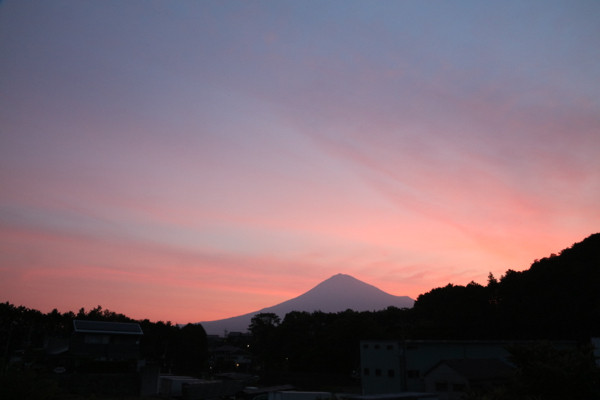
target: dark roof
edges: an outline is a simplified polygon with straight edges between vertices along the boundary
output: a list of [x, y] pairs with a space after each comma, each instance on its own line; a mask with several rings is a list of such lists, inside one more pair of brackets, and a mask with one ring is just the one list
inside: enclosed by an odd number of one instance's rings
[[258, 376], [250, 374], [241, 373], [235, 372], [228, 372], [226, 373], [222, 373], [213, 375], [217, 378], [225, 380], [250, 381], [256, 381], [258, 380]]
[[73, 322], [75, 332], [84, 333], [120, 334], [125, 335], [143, 335], [143, 331], [138, 323], [129, 323], [111, 322], [97, 321], [75, 320]]
[[233, 354], [245, 354], [248, 353], [244, 350], [238, 347], [229, 345], [224, 345], [208, 350], [212, 353]]
[[442, 360], [427, 372], [426, 375], [435, 369], [441, 364], [445, 364], [470, 381], [476, 381], [496, 379], [504, 379], [509, 377], [514, 372], [514, 368], [507, 363], [499, 359], [495, 359], [454, 359]]
[[287, 384], [285, 385], [274, 386], [266, 387], [247, 387], [243, 389], [243, 393], [249, 395], [255, 395], [273, 392], [292, 390], [296, 389], [291, 385]]
[[387, 393], [366, 395], [354, 394], [342, 394], [339, 396], [343, 399], [352, 400], [410, 400], [433, 399], [437, 399], [439, 398], [437, 393], [409, 392], [397, 392], [393, 393]]

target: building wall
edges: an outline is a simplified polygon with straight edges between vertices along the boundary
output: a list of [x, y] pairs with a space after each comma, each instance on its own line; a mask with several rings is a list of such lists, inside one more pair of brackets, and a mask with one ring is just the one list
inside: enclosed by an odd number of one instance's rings
[[362, 390], [364, 395], [391, 393], [397, 393], [403, 391], [403, 385], [404, 385], [402, 373], [403, 369], [401, 365], [403, 361], [402, 347], [398, 341], [362, 341], [360, 345], [361, 347], [361, 372]]
[[81, 357], [88, 357], [100, 360], [127, 360], [139, 358], [139, 336], [131, 335], [119, 335], [79, 333], [72, 336], [70, 344], [70, 351], [73, 355]]
[[406, 375], [406, 390], [411, 391], [425, 391], [424, 374], [436, 365], [439, 361], [449, 359], [458, 359], [465, 358], [469, 359], [484, 358], [495, 358], [506, 360], [510, 353], [506, 350], [507, 342], [482, 341], [408, 341], [403, 343], [405, 350], [405, 362], [406, 370], [404, 371]]
[[596, 364], [596, 365], [600, 367], [600, 338], [596, 337], [592, 338], [591, 339], [591, 343], [593, 347], [593, 353]]
[[425, 391], [433, 393], [437, 393], [440, 400], [459, 400], [468, 387], [468, 381], [447, 365], [441, 364], [426, 375], [428, 376], [424, 379], [425, 387]]
[[364, 395], [405, 392], [422, 392], [426, 390], [424, 379], [425, 373], [436, 365], [439, 361], [447, 359], [474, 358], [496, 358], [505, 360], [509, 355], [505, 347], [507, 342], [481, 341], [361, 341], [361, 372], [362, 390]]

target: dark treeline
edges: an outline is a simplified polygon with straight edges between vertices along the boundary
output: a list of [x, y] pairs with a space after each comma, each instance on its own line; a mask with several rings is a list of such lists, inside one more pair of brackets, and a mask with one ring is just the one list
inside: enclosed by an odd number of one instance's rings
[[138, 322], [144, 333], [140, 341], [140, 357], [146, 364], [158, 366], [162, 372], [169, 373], [200, 376], [204, 372], [207, 358], [207, 338], [204, 329], [199, 325], [190, 324], [180, 327], [167, 322], [136, 321], [122, 314], [103, 309], [99, 306], [88, 311], [82, 308], [76, 313], [72, 312], [60, 313], [56, 309], [46, 314], [39, 311], [21, 306], [15, 306], [7, 302], [0, 304], [0, 369], [0, 399], [50, 399], [73, 398], [72, 389], [60, 375], [52, 372], [53, 356], [48, 350], [53, 342], [67, 343], [74, 330], [73, 323], [74, 319], [116, 322]]
[[408, 310], [391, 307], [385, 310], [377, 312], [358, 312], [350, 310], [338, 313], [310, 312], [290, 312], [281, 322], [277, 315], [269, 313], [258, 314], [252, 319], [249, 329], [252, 340], [251, 348], [256, 365], [263, 375], [267, 376], [272, 372], [308, 372], [318, 374], [337, 374], [349, 377], [357, 374], [360, 366], [359, 341], [365, 339], [377, 339], [381, 338], [396, 339], [402, 338], [402, 332], [406, 331], [406, 326], [412, 316]]
[[[375, 312], [358, 312], [350, 310], [338, 313], [309, 312], [291, 312], [282, 319], [273, 314], [260, 314], [254, 317], [250, 326], [252, 352], [255, 371], [263, 377], [278, 372], [336, 374], [351, 376], [360, 367], [359, 342], [366, 339], [416, 339], [537, 340], [569, 339], [588, 344], [591, 337], [600, 337], [600, 234], [595, 234], [559, 253], [534, 262], [529, 269], [521, 272], [509, 270], [499, 278], [489, 274], [486, 286], [473, 282], [466, 285], [449, 284], [420, 295], [411, 309], [390, 308]], [[34, 359], [48, 337], [70, 336], [74, 319], [132, 322], [130, 318], [99, 307], [86, 311], [60, 313], [56, 310], [46, 314], [22, 307], [0, 302], [0, 348], [3, 366], [7, 365], [8, 358], [16, 350], [22, 351], [25, 360]], [[144, 332], [140, 350], [142, 358], [161, 367], [161, 371], [199, 376], [206, 372], [207, 358], [207, 337], [201, 325], [174, 326], [169, 322], [138, 321]]]
[[588, 340], [593, 336], [600, 336], [600, 257], [600, 234], [595, 234], [559, 253], [534, 262], [529, 269], [521, 272], [509, 270], [498, 280], [490, 273], [486, 287], [473, 282], [465, 286], [449, 285], [431, 291], [418, 297], [413, 310], [415, 325], [411, 335], [423, 338], [490, 339], [565, 339]]
[[49, 340], [60, 338], [67, 338], [73, 333], [73, 319], [100, 321], [123, 322], [138, 322], [142, 328], [144, 334], [140, 343], [140, 357], [148, 362], [158, 364], [164, 372], [171, 372], [179, 374], [199, 374], [203, 372], [204, 365], [202, 361], [207, 359], [207, 350], [206, 333], [200, 325], [189, 324], [180, 328], [170, 322], [152, 322], [148, 320], [136, 321], [124, 315], [108, 310], [104, 310], [99, 306], [88, 311], [82, 308], [76, 313], [72, 311], [61, 313], [55, 309], [47, 314], [21, 306], [15, 306], [7, 302], [0, 304], [0, 349], [4, 352], [1, 356], [2, 366], [6, 367], [9, 357], [18, 350], [26, 364], [37, 362], [43, 358], [43, 350]]
[[338, 313], [306, 312], [291, 312], [281, 322], [275, 314], [260, 314], [253, 319], [249, 329], [254, 339], [254, 355], [268, 369], [302, 371], [336, 371], [347, 373], [357, 369], [359, 364], [359, 341], [363, 339], [433, 339], [456, 340], [472, 339], [479, 340], [575, 340], [589, 344], [590, 337], [600, 337], [600, 234], [595, 234], [560, 253], [534, 262], [529, 269], [521, 272], [510, 270], [497, 280], [491, 273], [485, 286], [472, 282], [465, 286], [449, 284], [420, 295], [412, 309], [389, 308], [379, 312], [357, 312], [350, 310]]

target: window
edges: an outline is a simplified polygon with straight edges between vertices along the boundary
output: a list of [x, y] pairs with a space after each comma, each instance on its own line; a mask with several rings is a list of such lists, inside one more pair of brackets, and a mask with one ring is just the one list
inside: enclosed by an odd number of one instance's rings
[[393, 347], [395, 347], [391, 344], [389, 344], [386, 346], [387, 350], [393, 350]]
[[375, 376], [381, 376], [382, 372], [381, 369], [375, 369]]
[[379, 344], [375, 344], [374, 347], [375, 349], [379, 349], [380, 347], [380, 345]]
[[364, 376], [369, 376], [370, 374], [370, 369], [368, 368], [364, 368], [363, 373]]
[[395, 375], [395, 371], [393, 369], [389, 369], [388, 372], [388, 377], [393, 378]]
[[367, 344], [363, 344], [363, 348], [366, 349], [370, 348], [369, 347], [369, 345]]

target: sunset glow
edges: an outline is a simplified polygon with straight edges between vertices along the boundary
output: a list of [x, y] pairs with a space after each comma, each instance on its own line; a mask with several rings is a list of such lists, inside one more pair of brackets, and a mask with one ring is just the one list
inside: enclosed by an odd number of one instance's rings
[[486, 282], [489, 271], [499, 278], [507, 269], [524, 270], [536, 259], [556, 253], [600, 229], [600, 1], [419, 2], [291, 1], [244, 2], [240, 1], [9, 1], [0, 2], [0, 300], [48, 312], [54, 308], [62, 312], [98, 306], [130, 316], [181, 323], [213, 320], [247, 313], [295, 297], [336, 273], [346, 273], [395, 295], [416, 296], [440, 285]]

